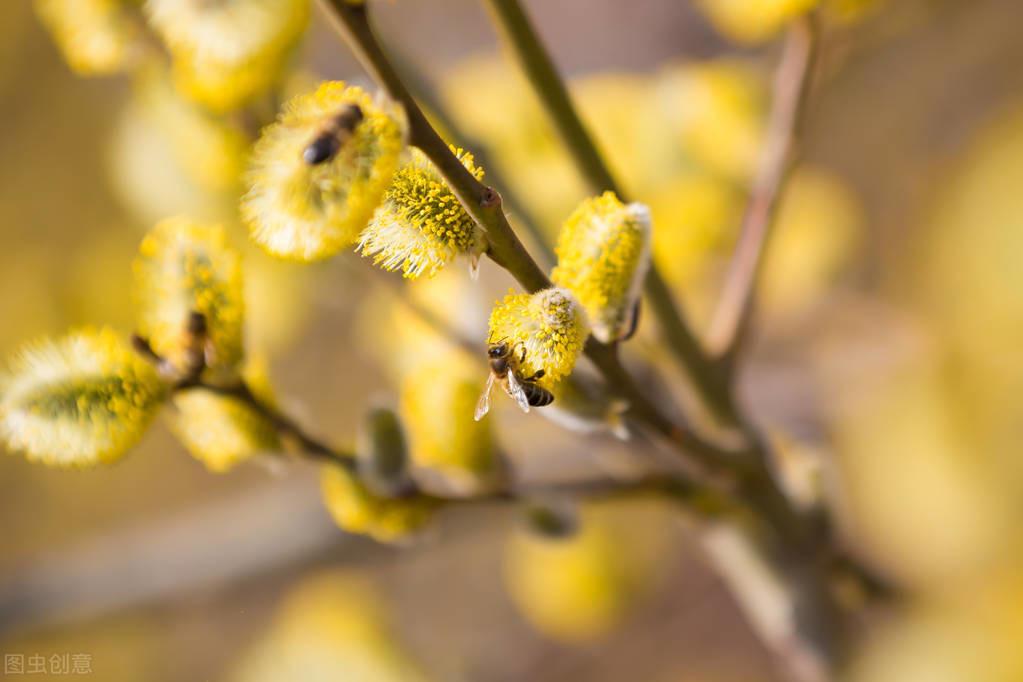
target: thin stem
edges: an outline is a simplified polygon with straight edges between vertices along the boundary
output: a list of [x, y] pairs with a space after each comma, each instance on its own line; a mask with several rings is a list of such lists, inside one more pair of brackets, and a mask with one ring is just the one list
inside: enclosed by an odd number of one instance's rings
[[[466, 210], [485, 232], [489, 243], [488, 255], [493, 261], [507, 270], [530, 293], [552, 286], [550, 280], [525, 249], [504, 215], [500, 193], [480, 182], [466, 169], [431, 125], [382, 50], [370, 26], [365, 5], [352, 5], [342, 0], [319, 0], [334, 25], [344, 37], [364, 67], [395, 101], [403, 105], [409, 122], [410, 142], [424, 153], [438, 169]], [[631, 394], [630, 414], [648, 427], [677, 444], [680, 434], [686, 434], [689, 430], [674, 424], [650, 402], [642, 398], [630, 380], [626, 384], [621, 381], [627, 374], [613, 363], [607, 353], [599, 344], [588, 343], [587, 354], [603, 372], [611, 387]], [[694, 458], [708, 462], [711, 452], [719, 462], [727, 460], [731, 454], [691, 434], [686, 439], [695, 445]]]
[[[487, 0], [487, 4], [508, 45], [515, 55], [579, 170], [595, 193], [612, 190], [622, 201], [628, 201], [627, 195], [615, 179], [574, 106], [569, 92], [550, 55], [518, 0]], [[721, 378], [706, 355], [698, 338], [689, 325], [684, 313], [676, 302], [665, 279], [655, 264], [650, 269], [645, 286], [647, 300], [675, 357], [684, 368], [705, 404], [719, 417], [730, 423], [735, 423], [735, 408]]]
[[785, 180], [791, 167], [798, 130], [804, 111], [817, 53], [818, 31], [812, 16], [808, 15], [792, 25], [787, 36], [782, 57], [776, 73], [773, 100], [763, 154], [751, 190], [750, 200], [743, 221], [737, 246], [729, 267], [721, 297], [714, 315], [708, 336], [709, 348], [728, 365], [734, 365], [734, 357], [740, 348], [751, 321], [755, 286], [763, 264], [768, 240]]

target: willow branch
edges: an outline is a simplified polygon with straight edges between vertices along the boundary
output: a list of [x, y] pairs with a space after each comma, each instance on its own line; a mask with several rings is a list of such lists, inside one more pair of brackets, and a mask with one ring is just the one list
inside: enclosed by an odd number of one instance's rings
[[[518, 0], [487, 0], [487, 4], [508, 46], [513, 52], [580, 172], [595, 193], [612, 190], [622, 201], [628, 201], [626, 194], [615, 179], [574, 106], [566, 85], [547, 50]], [[683, 312], [676, 302], [665, 279], [654, 263], [650, 269], [645, 286], [646, 298], [674, 355], [685, 370], [704, 403], [719, 417], [730, 423], [735, 423], [735, 408], [714, 363], [710, 361], [698, 338], [689, 325]]]
[[818, 33], [812, 14], [791, 25], [775, 79], [772, 104], [764, 149], [752, 187], [749, 203], [743, 220], [737, 245], [727, 273], [722, 294], [713, 318], [708, 337], [708, 346], [730, 366], [742, 342], [751, 321], [755, 286], [763, 264], [767, 243], [785, 180], [791, 167], [798, 130], [804, 111], [817, 53]]
[[[410, 143], [420, 149], [437, 168], [468, 213], [485, 232], [489, 245], [487, 255], [496, 263], [504, 268], [530, 293], [552, 286], [550, 280], [525, 249], [504, 215], [500, 193], [479, 181], [463, 165], [431, 125], [384, 53], [370, 27], [365, 4], [354, 5], [342, 0], [319, 0], [335, 27], [343, 36], [365, 69], [393, 100], [403, 105], [409, 124]], [[682, 433], [686, 444], [694, 446], [685, 453], [704, 465], [718, 465], [731, 457], [732, 453], [704, 440], [681, 425], [675, 425], [654, 405], [641, 396], [631, 380], [626, 383], [612, 380], [628, 376], [618, 361], [615, 353], [597, 344], [589, 343], [586, 352], [614, 389], [622, 391], [630, 402], [630, 415], [676, 445], [680, 443]]]

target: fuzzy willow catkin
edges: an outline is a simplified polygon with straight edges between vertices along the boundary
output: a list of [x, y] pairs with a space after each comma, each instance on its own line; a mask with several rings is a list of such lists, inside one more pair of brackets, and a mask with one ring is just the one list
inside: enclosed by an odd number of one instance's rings
[[[486, 248], [486, 242], [481, 229], [467, 212], [428, 158], [418, 149], [412, 148], [410, 161], [398, 170], [381, 206], [360, 237], [359, 248], [364, 256], [372, 257], [375, 263], [390, 271], [400, 270], [406, 278], [431, 277], [461, 254], [468, 256], [474, 273], [480, 256]], [[474, 163], [473, 156], [464, 150], [452, 148], [456, 156], [477, 180], [482, 180], [485, 171]]]
[[550, 276], [554, 283], [571, 291], [586, 311], [595, 337], [605, 344], [620, 339], [629, 331], [650, 262], [651, 240], [650, 212], [646, 206], [636, 203], [625, 205], [610, 191], [601, 196], [585, 200], [568, 219], [562, 228], [556, 249], [558, 264]]
[[106, 328], [75, 331], [56, 341], [47, 340], [26, 346], [17, 354], [3, 378], [0, 402], [0, 432], [9, 449], [24, 452], [28, 459], [54, 466], [85, 466], [114, 461], [138, 441], [167, 393], [167, 388], [150, 365], [140, 359], [117, 333]]
[[[356, 243], [382, 199], [394, 176], [405, 141], [404, 115], [396, 105], [382, 108], [362, 89], [339, 82], [324, 82], [314, 93], [298, 96], [289, 102], [275, 124], [265, 129], [254, 150], [248, 174], [249, 191], [242, 199], [241, 211], [255, 242], [274, 256], [306, 262], [324, 259]], [[362, 118], [350, 126], [334, 154], [310, 164], [306, 151], [347, 111], [357, 106]]]

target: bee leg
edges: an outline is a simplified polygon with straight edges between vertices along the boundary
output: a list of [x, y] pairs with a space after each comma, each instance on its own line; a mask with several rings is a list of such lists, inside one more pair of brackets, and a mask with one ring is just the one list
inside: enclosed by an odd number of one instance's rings
[[545, 374], [545, 369], [539, 369], [530, 377], [523, 379], [524, 382], [533, 383], [542, 378]]

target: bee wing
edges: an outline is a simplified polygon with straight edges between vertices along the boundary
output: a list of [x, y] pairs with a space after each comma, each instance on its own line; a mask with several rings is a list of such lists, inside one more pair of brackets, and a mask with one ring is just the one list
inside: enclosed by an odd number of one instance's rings
[[477, 403], [474, 415], [474, 420], [479, 421], [488, 413], [490, 406], [490, 397], [495, 379], [494, 374], [490, 372], [485, 387]]
[[530, 411], [530, 407], [527, 395], [515, 375], [515, 372], [509, 370], [508, 374], [507, 389], [508, 394], [515, 400], [523, 411], [527, 413]]

